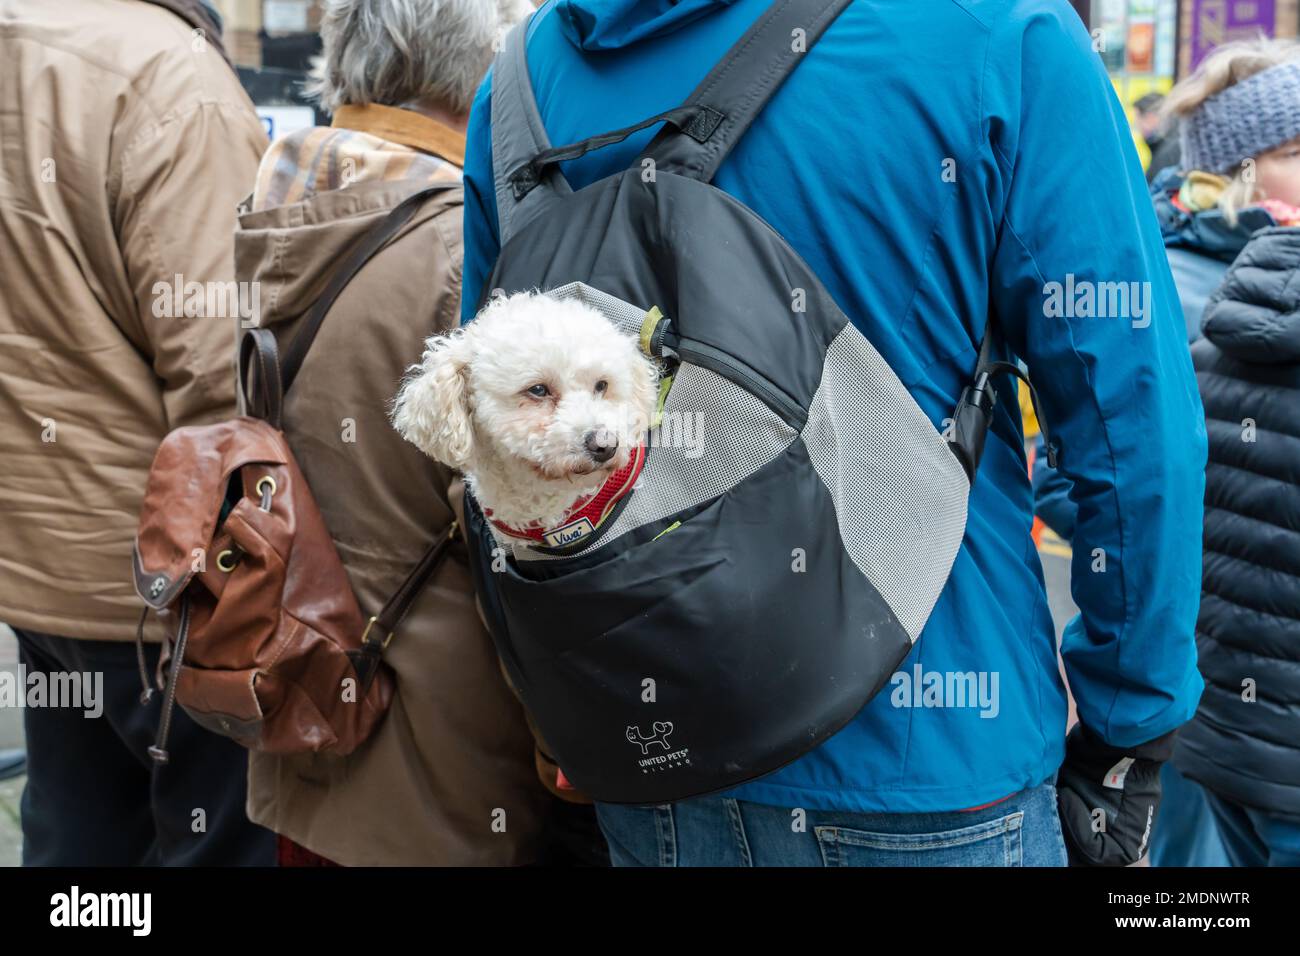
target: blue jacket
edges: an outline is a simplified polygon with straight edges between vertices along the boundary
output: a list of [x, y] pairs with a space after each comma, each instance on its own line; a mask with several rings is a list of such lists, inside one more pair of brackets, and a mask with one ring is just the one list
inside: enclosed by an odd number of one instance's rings
[[[1240, 211], [1236, 224], [1230, 226], [1218, 208], [1191, 213], [1177, 207], [1172, 200], [1183, 184], [1184, 176], [1171, 167], [1158, 174], [1152, 183], [1151, 196], [1177, 291], [1189, 344], [1201, 338], [1201, 324], [1207, 301], [1219, 286], [1230, 265], [1256, 231], [1276, 224], [1268, 212], [1259, 207], [1249, 207]], [[1070, 482], [1060, 471], [1047, 468], [1042, 439], [1040, 435], [1032, 476], [1036, 513], [1054, 532], [1068, 542], [1073, 538], [1076, 506], [1070, 498]]]
[[[1175, 291], [1124, 113], [1078, 17], [1063, 0], [858, 0], [827, 30], [721, 167], [714, 182], [772, 224], [807, 262], [939, 427], [971, 374], [989, 310], [994, 309], [1012, 349], [1037, 376], [1047, 418], [1059, 437], [1062, 469], [1077, 486], [1080, 501], [1074, 587], [1082, 615], [1066, 628], [1062, 653], [1082, 720], [1113, 745], [1137, 745], [1179, 726], [1193, 714], [1201, 689], [1192, 639], [1200, 579], [1200, 533], [1205, 445], [1202, 416]], [[1013, 394], [1009, 387], [971, 495], [966, 538], [944, 593], [898, 677], [833, 739], [781, 770], [735, 791], [743, 799], [778, 805], [888, 812], [939, 811], [980, 805], [1050, 779], [1062, 760], [1067, 706], [1039, 560], [1031, 538], [1032, 496]], [[528, 45], [531, 77], [550, 140], [560, 145], [630, 124], [680, 103], [767, 4], [762, 0], [552, 0], [533, 18]], [[477, 97], [470, 122], [466, 174], [464, 319], [471, 318], [498, 251], [491, 167], [489, 75]], [[1047, 302], [1046, 283], [1150, 282], [1147, 318], [1067, 318]], [[954, 674], [983, 673], [996, 707], [935, 707], [954, 699], [909, 692], [919, 666], [922, 686]], [[627, 167], [653, 130], [562, 166], [575, 189]], [[1106, 554], [1105, 573], [1091, 571], [1093, 548]]]

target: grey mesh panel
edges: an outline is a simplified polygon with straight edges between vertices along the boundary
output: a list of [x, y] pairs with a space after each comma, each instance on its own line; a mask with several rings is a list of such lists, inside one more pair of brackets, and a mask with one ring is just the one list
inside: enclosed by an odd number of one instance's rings
[[[712, 371], [684, 363], [679, 369], [665, 404], [663, 424], [652, 431], [646, 463], [629, 501], [612, 525], [586, 552], [602, 547], [630, 530], [681, 512], [722, 494], [783, 453], [797, 437], [797, 433], [752, 394]], [[522, 543], [513, 543], [514, 556], [520, 560], [544, 560], [554, 557], [537, 552]]]
[[570, 299], [579, 301], [603, 313], [620, 331], [639, 339], [641, 330], [648, 308], [644, 309], [581, 282], [575, 281], [548, 291], [547, 295], [561, 300]]
[[964, 535], [969, 483], [955, 456], [892, 370], [860, 332], [850, 323], [838, 335], [827, 352], [822, 377], [801, 436], [815, 468], [834, 501], [841, 539], [853, 562], [873, 584], [915, 642], [946, 581]]

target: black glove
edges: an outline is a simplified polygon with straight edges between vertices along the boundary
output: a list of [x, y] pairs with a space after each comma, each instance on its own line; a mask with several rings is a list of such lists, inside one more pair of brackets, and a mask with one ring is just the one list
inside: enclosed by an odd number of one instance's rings
[[1160, 768], [1171, 755], [1176, 731], [1136, 747], [1120, 748], [1108, 745], [1079, 722], [1067, 737], [1066, 756], [1057, 781], [1059, 813], [1071, 866], [1127, 866], [1139, 860], [1146, 851], [1158, 811], [1161, 793]]

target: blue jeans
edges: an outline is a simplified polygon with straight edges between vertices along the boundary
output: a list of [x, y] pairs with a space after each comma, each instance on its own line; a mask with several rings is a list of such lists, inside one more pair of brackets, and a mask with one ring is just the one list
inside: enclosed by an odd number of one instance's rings
[[932, 866], [1065, 866], [1068, 859], [1057, 813], [1056, 790], [1050, 783], [1020, 792], [994, 805], [979, 810], [904, 814], [803, 810], [757, 804], [715, 795], [650, 807], [597, 804], [597, 815], [615, 866], [841, 866], [917, 867]]

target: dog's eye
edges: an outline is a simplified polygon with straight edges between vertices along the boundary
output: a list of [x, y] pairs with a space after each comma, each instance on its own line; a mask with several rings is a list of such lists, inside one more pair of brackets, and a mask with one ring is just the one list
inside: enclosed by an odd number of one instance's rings
[[542, 398], [546, 397], [551, 394], [547, 385], [539, 383], [527, 389], [527, 393], [535, 397]]
[[594, 391], [598, 394], [602, 394], [608, 389], [608, 383], [604, 380], [600, 380], [595, 385]]

